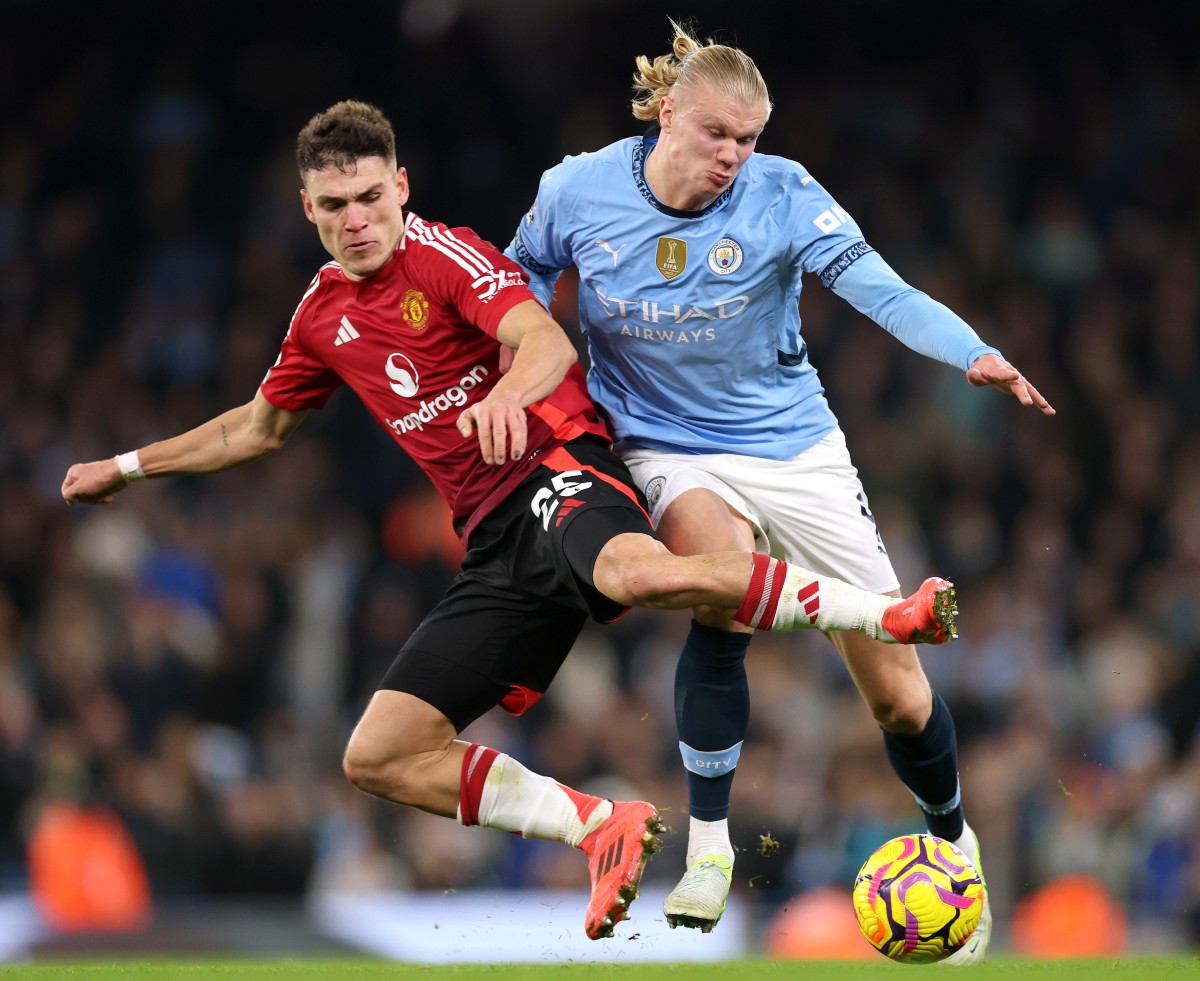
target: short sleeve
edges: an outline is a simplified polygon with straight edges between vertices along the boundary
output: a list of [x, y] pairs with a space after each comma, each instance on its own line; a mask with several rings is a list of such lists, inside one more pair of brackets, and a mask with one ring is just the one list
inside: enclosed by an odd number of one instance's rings
[[537, 299], [529, 289], [520, 266], [470, 229], [462, 227], [452, 229], [439, 225], [414, 222], [410, 231], [425, 247], [421, 259], [421, 278], [464, 322], [474, 324], [494, 338], [503, 315], [521, 302]]

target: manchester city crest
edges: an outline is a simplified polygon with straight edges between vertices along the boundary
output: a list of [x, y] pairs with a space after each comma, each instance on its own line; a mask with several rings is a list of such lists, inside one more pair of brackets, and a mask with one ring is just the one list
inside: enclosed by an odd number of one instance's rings
[[718, 275], [727, 275], [733, 273], [742, 265], [744, 258], [743, 249], [737, 241], [728, 237], [719, 240], [709, 252], [707, 260], [709, 268]]
[[661, 498], [665, 485], [665, 477], [661, 476], [656, 476], [647, 483], [645, 491], [647, 502], [652, 510]]

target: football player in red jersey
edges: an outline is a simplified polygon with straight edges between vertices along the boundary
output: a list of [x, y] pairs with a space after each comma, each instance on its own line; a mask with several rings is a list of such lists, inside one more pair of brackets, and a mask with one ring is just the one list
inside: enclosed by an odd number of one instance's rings
[[[354, 785], [373, 795], [473, 824], [568, 843], [587, 853], [593, 891], [584, 927], [591, 938], [609, 936], [626, 912], [661, 826], [657, 810], [646, 802], [615, 802], [576, 792], [490, 748], [456, 739], [459, 732], [497, 704], [517, 715], [542, 696], [589, 615], [607, 623], [633, 605], [658, 609], [719, 608], [760, 629], [856, 629], [896, 642], [941, 642], [953, 636], [954, 588], [943, 580], [929, 580], [915, 596], [898, 602], [760, 555], [732, 552], [679, 558], [659, 543], [627, 470], [610, 449], [607, 429], [595, 413], [571, 342], [528, 290], [518, 267], [468, 229], [451, 229], [404, 211], [409, 192], [406, 171], [397, 165], [392, 124], [372, 105], [344, 101], [310, 119], [296, 141], [303, 207], [333, 260], [321, 268], [298, 304], [277, 358], [253, 399], [185, 433], [109, 459], [72, 465], [61, 488], [67, 503], [107, 503], [129, 483], [148, 477], [217, 472], [278, 450], [310, 409], [322, 407], [336, 388], [347, 383], [405, 452], [419, 463], [448, 502], [467, 549], [460, 576], [403, 647], [360, 720], [344, 753], [344, 772]], [[508, 372], [500, 372], [501, 344], [517, 350]]]

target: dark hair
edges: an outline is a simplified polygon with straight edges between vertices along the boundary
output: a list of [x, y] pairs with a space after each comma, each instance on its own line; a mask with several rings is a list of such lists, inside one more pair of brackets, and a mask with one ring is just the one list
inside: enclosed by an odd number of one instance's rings
[[302, 178], [310, 171], [332, 166], [342, 171], [350, 171], [359, 159], [372, 156], [381, 157], [392, 165], [396, 164], [395, 135], [391, 123], [378, 108], [368, 103], [345, 100], [312, 117], [298, 135], [296, 146], [296, 160]]

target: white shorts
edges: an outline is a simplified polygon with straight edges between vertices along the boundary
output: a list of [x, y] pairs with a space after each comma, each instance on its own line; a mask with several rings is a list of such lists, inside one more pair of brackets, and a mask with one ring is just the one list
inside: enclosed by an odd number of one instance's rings
[[753, 525], [757, 549], [871, 591], [887, 594], [900, 584], [879, 534], [857, 472], [850, 459], [843, 432], [838, 428], [788, 462], [729, 454], [684, 455], [645, 449], [629, 450], [623, 458], [650, 505], [652, 519], [657, 527], [668, 506], [681, 494], [696, 487], [711, 490]]

